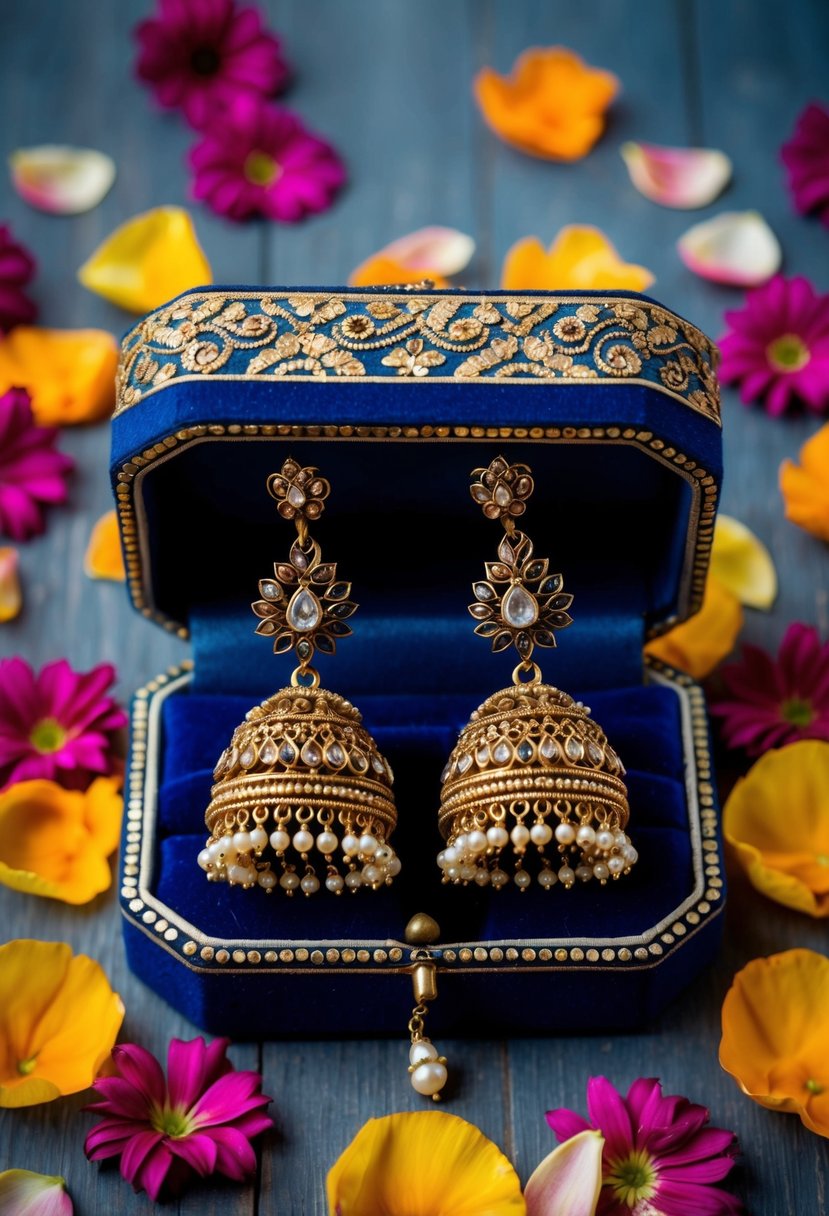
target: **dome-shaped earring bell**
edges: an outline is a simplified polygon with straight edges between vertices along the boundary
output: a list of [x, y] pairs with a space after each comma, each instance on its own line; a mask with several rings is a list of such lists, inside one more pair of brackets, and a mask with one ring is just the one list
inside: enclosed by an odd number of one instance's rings
[[[475, 711], [461, 733], [443, 773], [439, 826], [447, 846], [437, 856], [445, 882], [502, 888], [512, 881], [524, 892], [536, 880], [544, 888], [596, 879], [602, 884], [628, 873], [638, 856], [626, 832], [629, 810], [622, 762], [586, 706], [545, 682], [533, 655], [536, 647], [555, 647], [555, 632], [571, 624], [572, 596], [564, 591], [562, 575], [550, 572], [548, 559], [535, 557], [531, 539], [516, 528], [515, 519], [523, 514], [534, 485], [529, 467], [497, 457], [487, 468], [473, 470], [471, 492], [487, 518], [500, 521], [504, 529], [495, 561], [486, 563], [486, 578], [473, 583], [474, 602], [469, 608], [477, 634], [489, 639], [494, 653], [514, 645], [520, 660], [513, 673], [513, 686], [494, 693]], [[505, 868], [512, 853], [512, 873]]]
[[392, 792], [393, 771], [362, 723], [360, 712], [346, 699], [321, 687], [312, 661], [316, 653], [333, 654], [338, 641], [352, 632], [347, 622], [358, 606], [350, 600], [351, 584], [338, 578], [336, 564], [322, 561], [320, 547], [308, 534], [308, 523], [321, 516], [330, 486], [317, 470], [289, 459], [267, 482], [281, 516], [295, 523], [297, 534], [287, 561], [274, 564], [274, 575], [259, 581], [260, 598], [251, 606], [259, 621], [256, 632], [272, 639], [274, 654], [294, 652], [299, 662], [290, 684], [248, 712], [218, 761], [205, 821], [209, 836], [197, 859], [209, 879], [243, 887], [313, 895], [322, 887], [335, 894], [367, 887], [375, 890], [392, 881], [402, 868], [390, 840], [398, 818]]

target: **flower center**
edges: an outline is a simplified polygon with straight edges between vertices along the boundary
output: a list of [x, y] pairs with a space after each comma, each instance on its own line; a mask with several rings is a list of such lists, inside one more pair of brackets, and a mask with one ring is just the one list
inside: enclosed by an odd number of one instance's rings
[[632, 1209], [637, 1202], [650, 1199], [655, 1194], [658, 1175], [651, 1157], [645, 1150], [633, 1151], [629, 1156], [612, 1162], [610, 1172], [604, 1178], [604, 1185], [612, 1187], [617, 1200]]
[[805, 1087], [811, 1095], [816, 1096], [824, 1093], [825, 1089], [824, 1085], [812, 1078], [810, 1078], [805, 1082]]
[[57, 720], [49, 717], [36, 723], [30, 734], [29, 739], [34, 748], [41, 754], [49, 754], [59, 751], [62, 747], [67, 737], [66, 732]]
[[814, 712], [811, 704], [807, 701], [797, 698], [793, 698], [783, 702], [781, 708], [781, 715], [786, 722], [799, 727], [805, 727], [810, 725], [814, 719]]
[[29, 1076], [34, 1070], [37, 1064], [37, 1055], [18, 1061], [17, 1066], [18, 1073], [22, 1076]]
[[216, 75], [221, 63], [221, 58], [215, 47], [209, 46], [203, 46], [195, 49], [192, 53], [190, 59], [190, 66], [196, 75], [207, 77]]
[[799, 370], [809, 362], [811, 356], [808, 348], [805, 343], [797, 334], [784, 334], [772, 341], [767, 348], [767, 355], [770, 363], [778, 370], [786, 372], [791, 372]]
[[243, 171], [246, 178], [251, 184], [264, 187], [271, 185], [282, 174], [282, 168], [272, 156], [262, 151], [254, 150], [246, 158]]
[[155, 1108], [150, 1119], [151, 1126], [157, 1131], [173, 1139], [182, 1139], [194, 1132], [194, 1124], [188, 1113], [178, 1108], [171, 1108], [166, 1105], [163, 1109]]

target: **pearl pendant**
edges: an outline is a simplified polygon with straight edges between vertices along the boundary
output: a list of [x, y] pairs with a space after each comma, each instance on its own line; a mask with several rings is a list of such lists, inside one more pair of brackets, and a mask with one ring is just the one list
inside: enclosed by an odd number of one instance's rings
[[439, 1056], [437, 1050], [428, 1038], [420, 1038], [412, 1043], [409, 1054], [410, 1060], [409, 1072], [412, 1086], [420, 1094], [438, 1100], [440, 1092], [446, 1084], [448, 1077], [445, 1057]]

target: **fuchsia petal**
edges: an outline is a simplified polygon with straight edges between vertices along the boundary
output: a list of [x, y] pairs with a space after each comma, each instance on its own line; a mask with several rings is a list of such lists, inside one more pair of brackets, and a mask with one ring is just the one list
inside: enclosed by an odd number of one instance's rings
[[153, 1149], [161, 1143], [164, 1138], [162, 1133], [152, 1130], [138, 1132], [129, 1142], [121, 1155], [120, 1170], [122, 1175], [126, 1181], [133, 1182], [136, 1175]]
[[721, 1189], [693, 1183], [666, 1181], [658, 1186], [658, 1195], [659, 1211], [665, 1216], [733, 1216], [744, 1211], [742, 1203], [733, 1195]]
[[633, 1143], [633, 1132], [629, 1115], [623, 1099], [613, 1085], [603, 1076], [589, 1078], [587, 1089], [587, 1102], [588, 1110], [593, 1126], [600, 1129], [606, 1140], [606, 1157], [611, 1160], [623, 1156], [630, 1151]]
[[[232, 1179], [240, 1181], [254, 1173], [256, 1168], [256, 1155], [249, 1138], [252, 1133], [243, 1133], [234, 1127], [218, 1127], [210, 1129], [207, 1133], [215, 1145], [217, 1153], [216, 1167], [219, 1172]], [[260, 1131], [268, 1130], [263, 1127]], [[269, 1119], [268, 1126], [272, 1125]]]
[[149, 1114], [147, 1102], [143, 1093], [129, 1082], [118, 1076], [98, 1078], [95, 1083], [94, 1091], [101, 1099], [87, 1108], [131, 1120], [146, 1122]]
[[168, 1140], [167, 1144], [170, 1152], [179, 1157], [194, 1169], [200, 1176], [207, 1176], [215, 1171], [217, 1162], [217, 1146], [209, 1135], [195, 1133], [177, 1140]]
[[164, 1075], [156, 1058], [149, 1052], [135, 1044], [125, 1044], [114, 1047], [112, 1057], [122, 1078], [132, 1086], [142, 1097], [148, 1108], [153, 1104], [163, 1107], [165, 1096], [165, 1084]]
[[561, 1108], [546, 1112], [546, 1120], [560, 1142], [564, 1141], [584, 1131], [593, 1130], [592, 1125], [585, 1119], [574, 1111], [565, 1108]]
[[200, 1037], [188, 1042], [176, 1039], [171, 1040], [168, 1050], [168, 1085], [171, 1105], [187, 1110], [194, 1106], [201, 1094], [221, 1076], [231, 1071], [232, 1066], [225, 1056], [231, 1041], [219, 1037], [206, 1046], [204, 1039]]
[[158, 1143], [145, 1157], [135, 1177], [134, 1182], [136, 1189], [144, 1189], [149, 1197], [153, 1202], [157, 1201], [165, 1184], [171, 1180], [176, 1163], [165, 1143]]
[[209, 1087], [192, 1109], [192, 1115], [201, 1128], [228, 1122], [258, 1108], [269, 1100], [260, 1092], [261, 1078], [258, 1073], [251, 1071], [239, 1071], [223, 1075]]

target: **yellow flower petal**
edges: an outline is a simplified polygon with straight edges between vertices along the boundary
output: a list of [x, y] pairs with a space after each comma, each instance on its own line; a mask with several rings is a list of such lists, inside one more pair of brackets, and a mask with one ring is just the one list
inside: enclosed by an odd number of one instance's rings
[[570, 225], [561, 230], [547, 252], [537, 238], [527, 237], [517, 242], [506, 255], [502, 272], [502, 287], [511, 290], [623, 289], [643, 292], [653, 281], [653, 274], [643, 267], [623, 262], [614, 247], [599, 229], [588, 226]]
[[527, 1207], [527, 1216], [595, 1216], [603, 1179], [602, 1156], [605, 1140], [599, 1131], [584, 1131], [563, 1142], [542, 1161], [531, 1176], [525, 1188], [524, 1196]]
[[825, 425], [802, 446], [800, 453], [800, 466], [788, 460], [784, 461], [780, 470], [780, 488], [784, 500], [786, 518], [822, 540], [829, 542], [829, 423]]
[[765, 753], [736, 785], [726, 801], [723, 813], [724, 834], [754, 886], [775, 901], [817, 917], [829, 917], [829, 742], [805, 740]]
[[84, 286], [127, 311], [142, 313], [152, 310], [189, 288], [206, 285], [212, 282], [211, 268], [199, 244], [189, 213], [180, 207], [164, 206], [133, 217], [114, 231], [96, 250], [78, 272], [78, 278]]
[[20, 782], [0, 793], [0, 883], [18, 891], [59, 899], [71, 904], [85, 904], [111, 885], [111, 872], [107, 859], [117, 846], [122, 807], [116, 778], [95, 779], [86, 792], [67, 790], [51, 781], [39, 780]]
[[738, 599], [714, 575], [709, 575], [701, 609], [697, 614], [646, 645], [645, 652], [699, 679], [710, 673], [732, 650], [743, 624], [743, 613]]
[[18, 551], [12, 547], [0, 547], [0, 624], [18, 617], [22, 607], [22, 595], [18, 572], [19, 558]]
[[797, 949], [754, 960], [737, 973], [722, 1007], [722, 1036], [719, 1052], [720, 1065], [734, 1078], [746, 1094], [765, 1108], [798, 1114], [805, 1126], [822, 1136], [829, 1137], [829, 959], [811, 950]]
[[710, 568], [710, 572], [745, 606], [761, 609], [770, 609], [776, 599], [778, 587], [775, 567], [769, 551], [748, 527], [732, 517], [720, 514], [716, 521]]
[[359, 265], [349, 277], [349, 285], [354, 286], [372, 286], [414, 284], [426, 280], [432, 281], [436, 289], [448, 287], [448, 281], [435, 269], [414, 269], [388, 256], [382, 250]]
[[89, 577], [124, 582], [126, 576], [116, 513], [114, 509], [100, 518], [94, 525], [84, 559], [84, 569]]
[[52, 426], [94, 422], [109, 416], [114, 404], [118, 347], [112, 335], [100, 330], [54, 330], [37, 327], [17, 326], [0, 341], [0, 395], [12, 387], [23, 387], [30, 393], [35, 420], [39, 425]]
[[331, 1216], [464, 1216], [520, 1216], [526, 1209], [518, 1178], [511, 1164], [492, 1141], [463, 1119], [441, 1112], [431, 1111], [396, 1114], [368, 1121], [327, 1174], [327, 1195]]
[[20, 1107], [41, 1103], [88, 1088], [109, 1056], [124, 1017], [124, 1007], [99, 965], [84, 955], [74, 955], [68, 944], [19, 939], [0, 946], [0, 1107]]

